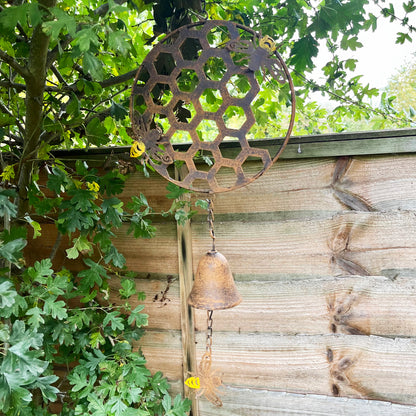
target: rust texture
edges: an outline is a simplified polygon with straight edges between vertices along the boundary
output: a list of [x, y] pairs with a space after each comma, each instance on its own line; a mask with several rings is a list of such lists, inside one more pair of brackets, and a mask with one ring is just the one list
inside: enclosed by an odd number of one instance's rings
[[[203, 21], [182, 27], [167, 36], [149, 52], [138, 71], [133, 85], [130, 106], [130, 115], [132, 122], [132, 137], [145, 145], [146, 160], [157, 172], [170, 181], [182, 187], [205, 193], [214, 193], [232, 190], [246, 185], [259, 177], [277, 160], [287, 143], [293, 126], [295, 111], [295, 97], [293, 85], [288, 69], [276, 49], [274, 42], [268, 37], [262, 37], [251, 29], [233, 22], [214, 21]], [[276, 152], [271, 155], [267, 149], [256, 148], [248, 143], [247, 136], [256, 123], [253, 105], [259, 105], [261, 80], [265, 78], [285, 88], [289, 87], [288, 98], [291, 110], [287, 133], [283, 140], [276, 142]], [[219, 146], [226, 140], [233, 140], [238, 143], [239, 154], [233, 159], [224, 157]], [[247, 172], [243, 166], [246, 161], [254, 159], [263, 162], [259, 172]], [[231, 183], [219, 183], [215, 175], [223, 168], [233, 173]], [[187, 167], [187, 174], [180, 180], [174, 178], [174, 163]], [[190, 144], [175, 150], [171, 144], [182, 141]], [[195, 161], [201, 159], [207, 163], [202, 167], [196, 166]], [[229, 120], [238, 117], [241, 122], [238, 127]], [[281, 87], [276, 93], [276, 100]]]
[[242, 299], [237, 289], [228, 263], [225, 257], [219, 252], [212, 250], [204, 255], [200, 260], [198, 265], [192, 290], [188, 298], [188, 304], [199, 309], [214, 310], [231, 308], [238, 305]]

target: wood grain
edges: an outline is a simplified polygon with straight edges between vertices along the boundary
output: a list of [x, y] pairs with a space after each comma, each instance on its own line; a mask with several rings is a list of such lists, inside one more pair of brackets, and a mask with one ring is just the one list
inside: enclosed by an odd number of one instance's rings
[[222, 396], [223, 408], [215, 407], [204, 399], [200, 399], [200, 408], [203, 416], [251, 416], [255, 415], [270, 416], [332, 416], [336, 415], [351, 416], [414, 416], [416, 412], [416, 407], [394, 404], [394, 403], [372, 400], [332, 397], [321, 395], [287, 393], [267, 390], [249, 389], [226, 387]]
[[[311, 219], [280, 221], [255, 221], [254, 215], [251, 222], [239, 222], [237, 217], [232, 221], [223, 222], [217, 218], [216, 226], [217, 248], [229, 261], [232, 271], [236, 274], [253, 275], [252, 280], [256, 280], [256, 275], [272, 274], [277, 278], [283, 278], [292, 275], [302, 275], [309, 278], [344, 274], [349, 271], [336, 264], [334, 260], [337, 256], [355, 263], [366, 271], [368, 275], [380, 275], [384, 269], [416, 269], [416, 217], [413, 212], [395, 211], [391, 213], [359, 213], [349, 212], [341, 213], [325, 219]], [[194, 253], [194, 264], [210, 245], [205, 223], [193, 223], [194, 236], [193, 247]], [[347, 226], [351, 231], [345, 237], [344, 245], [341, 249], [333, 243]]]
[[[272, 334], [223, 333], [215, 331], [213, 342], [213, 368], [219, 371], [225, 385], [235, 387], [275, 390], [301, 394], [315, 394], [333, 396], [333, 384], [338, 383], [338, 396], [377, 400], [412, 405], [416, 405], [416, 397], [414, 393], [416, 386], [416, 344], [414, 339], [392, 339], [373, 336], [361, 336], [337, 334], [312, 336], [283, 336]], [[171, 331], [149, 331], [140, 343], [150, 369], [157, 368], [165, 373], [169, 379], [179, 380], [181, 376], [181, 350], [180, 333]], [[331, 375], [331, 364], [328, 360], [328, 348], [332, 351], [334, 363], [342, 368], [349, 362], [349, 366], [342, 374], [344, 379], [333, 379]], [[205, 333], [198, 333], [196, 338], [197, 358], [201, 357], [204, 351]]]

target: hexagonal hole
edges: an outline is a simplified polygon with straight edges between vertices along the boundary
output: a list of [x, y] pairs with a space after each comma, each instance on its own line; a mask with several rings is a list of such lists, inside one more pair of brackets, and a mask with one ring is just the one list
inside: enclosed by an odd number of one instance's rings
[[143, 66], [140, 70], [139, 74], [137, 78], [137, 85], [143, 85], [149, 80], [150, 76], [150, 75], [146, 67]]
[[264, 167], [268, 167], [272, 163], [271, 158], [269, 152], [265, 149], [250, 150], [251, 155], [249, 154], [241, 164], [240, 167], [245, 177], [249, 178], [257, 174]]
[[194, 106], [192, 102], [187, 103], [182, 100], [179, 100], [173, 108], [173, 111], [177, 120], [178, 121], [184, 123], [190, 123], [193, 118], [195, 117], [196, 113], [195, 107]]
[[250, 90], [251, 89], [251, 85], [248, 79], [245, 75], [239, 74], [234, 74], [227, 83], [226, 86], [229, 93], [231, 97], [238, 98], [244, 98]]
[[214, 112], [218, 111], [218, 110], [222, 104], [223, 100], [220, 92], [218, 89], [208, 88], [204, 90], [199, 99], [201, 105], [204, 111]]
[[142, 114], [146, 111], [147, 107], [143, 95], [139, 94], [138, 94], [133, 97], [133, 107], [134, 111], [140, 113], [138, 114]]
[[233, 143], [228, 144], [227, 146], [219, 147], [222, 159], [222, 164], [229, 167], [233, 166], [234, 162], [234, 161], [240, 154], [243, 149], [242, 149], [240, 141], [236, 137], [226, 136], [224, 139], [226, 138], [230, 140], [233, 140]]
[[153, 124], [154, 122], [154, 127], [157, 127], [161, 129], [163, 133], [166, 133], [170, 128], [171, 127], [168, 119], [165, 114], [155, 114], [154, 117]]
[[212, 120], [207, 120], [205, 119], [200, 122], [196, 128], [196, 131], [200, 140], [203, 141], [214, 141], [217, 137], [219, 134], [219, 130], [218, 126], [216, 122]]
[[214, 26], [207, 34], [207, 40], [211, 47], [216, 47], [224, 45], [227, 41], [229, 41], [231, 37], [230, 34], [228, 27], [224, 26]]
[[222, 166], [217, 172], [215, 176], [215, 178], [220, 188], [229, 188], [234, 186], [237, 180], [236, 172], [233, 168], [225, 166]]
[[194, 157], [194, 161], [197, 168], [197, 171], [204, 172], [208, 172], [214, 164], [215, 160], [214, 156], [211, 151], [205, 150], [199, 150]]
[[207, 79], [215, 81], [220, 81], [223, 77], [227, 70], [227, 67], [223, 59], [219, 57], [212, 57], [208, 58], [204, 65], [203, 69]]
[[246, 116], [242, 107], [234, 106], [229, 106], [226, 110], [223, 115], [223, 119], [225, 124], [227, 128], [231, 129], [235, 129], [237, 130], [241, 128], [246, 121], [247, 120]]
[[161, 52], [159, 54], [154, 62], [154, 64], [156, 71], [159, 75], [170, 75], [175, 67], [177, 66], [173, 57], [170, 53]]
[[[170, 139], [171, 143], [183, 143], [192, 142], [192, 139], [190, 134], [189, 131], [181, 130], [176, 130]], [[187, 149], [184, 150], [187, 151]]]
[[182, 69], [181, 73], [179, 75], [176, 80], [179, 90], [185, 92], [193, 92], [197, 86], [199, 82], [198, 76], [197, 75], [195, 71], [191, 69]]
[[157, 83], [153, 88], [150, 93], [152, 99], [155, 104], [163, 106], [167, 105], [170, 101], [172, 99], [173, 95], [168, 84]]
[[199, 39], [195, 38], [186, 38], [182, 44], [181, 43], [180, 49], [183, 59], [193, 61], [198, 59], [203, 48], [201, 44]]

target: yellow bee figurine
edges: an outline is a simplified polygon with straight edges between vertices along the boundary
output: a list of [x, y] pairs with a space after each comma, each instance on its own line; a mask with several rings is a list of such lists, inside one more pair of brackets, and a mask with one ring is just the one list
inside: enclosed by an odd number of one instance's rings
[[186, 379], [185, 384], [189, 387], [195, 389], [200, 389], [201, 387], [200, 385], [200, 381], [199, 377], [188, 377], [190, 378]]

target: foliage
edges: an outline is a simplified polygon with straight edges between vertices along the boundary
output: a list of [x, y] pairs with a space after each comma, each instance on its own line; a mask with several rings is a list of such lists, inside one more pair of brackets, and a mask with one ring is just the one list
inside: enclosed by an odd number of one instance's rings
[[414, 60], [403, 65], [390, 79], [386, 90], [387, 96], [394, 98], [391, 103], [392, 106], [396, 111], [405, 113], [411, 119], [415, 120], [416, 114], [416, 61]]
[[[123, 191], [124, 177], [117, 172], [111, 171], [102, 176], [82, 162], [77, 161], [75, 170], [71, 176], [58, 164], [52, 166], [47, 183], [47, 197], [34, 180], [29, 196], [37, 217], [53, 216], [59, 233], [58, 239], [67, 234], [74, 244], [66, 251], [69, 259], [81, 257], [85, 267], [75, 275], [66, 269], [55, 271], [52, 264], [52, 256], [35, 262], [33, 266], [25, 267], [22, 251], [27, 241], [27, 229], [17, 224], [0, 232], [0, 258], [6, 266], [0, 271], [0, 408], [4, 415], [48, 415], [48, 404], [59, 399], [65, 403], [60, 415], [101, 415], [110, 416], [147, 415], [185, 415], [190, 410], [189, 402], [178, 397], [172, 402], [168, 392], [169, 385], [160, 373], [150, 375], [144, 356], [131, 346], [141, 338], [148, 317], [143, 312], [144, 293], [138, 291], [132, 275], [124, 270], [125, 258], [111, 242], [115, 229], [120, 228], [123, 222], [129, 221], [135, 232], [138, 228], [140, 237], [149, 238], [155, 230], [151, 223], [152, 211], [142, 193], [129, 204], [133, 211], [125, 212], [123, 203], [116, 195]], [[14, 190], [0, 189], [3, 220], [15, 217], [17, 210], [11, 199], [16, 196]], [[66, 378], [70, 386], [70, 393], [60, 389], [65, 377], [58, 382], [56, 369], [72, 368]], [[119, 281], [118, 302], [109, 296], [109, 278]], [[35, 232], [42, 233], [41, 227], [34, 227]]]

